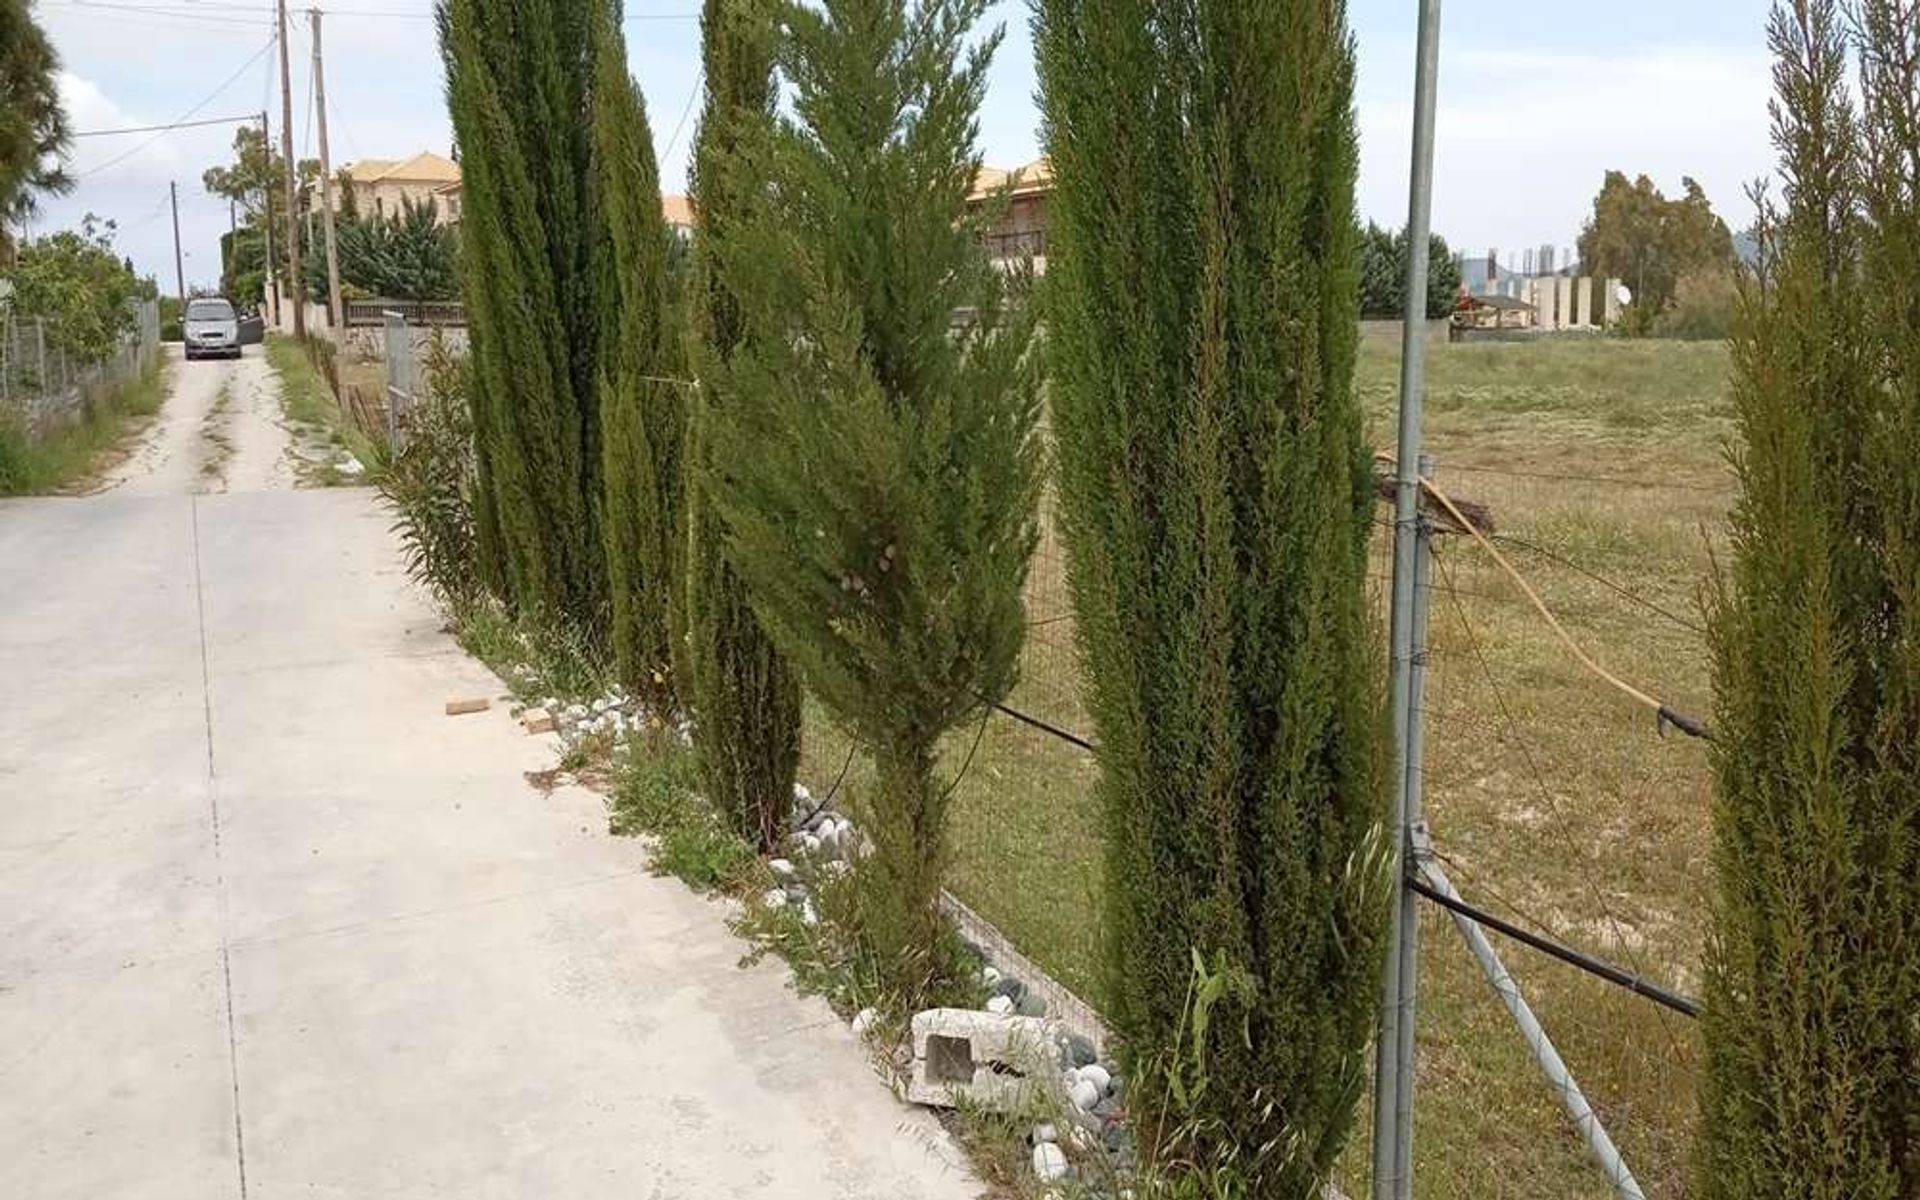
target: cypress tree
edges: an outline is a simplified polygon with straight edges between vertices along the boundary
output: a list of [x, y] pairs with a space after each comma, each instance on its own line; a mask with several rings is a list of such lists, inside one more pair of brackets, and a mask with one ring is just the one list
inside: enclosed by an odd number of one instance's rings
[[691, 192], [701, 228], [695, 245], [694, 354], [702, 380], [689, 429], [689, 458], [686, 639], [695, 740], [709, 798], [761, 851], [772, 851], [785, 831], [800, 748], [800, 696], [796, 679], [754, 615], [744, 586], [726, 560], [718, 515], [701, 481], [715, 470], [706, 460], [705, 426], [729, 400], [722, 394], [727, 369], [741, 338], [739, 309], [715, 246], [724, 240], [748, 193], [760, 182], [760, 165], [740, 155], [772, 115], [773, 23], [761, 0], [705, 0], [702, 17], [702, 51], [706, 96], [694, 150]]
[[600, 329], [608, 304], [605, 272], [594, 265], [605, 240], [594, 177], [593, 33], [595, 12], [610, 0], [440, 0], [436, 9], [449, 109], [463, 170], [461, 230], [471, 366], [470, 383], [480, 476], [479, 531], [486, 575], [514, 611], [532, 618], [600, 628], [605, 596], [604, 550], [599, 532], [600, 456], [597, 388]]
[[1374, 486], [1353, 384], [1359, 296], [1352, 49], [1341, 0], [1038, 0], [1035, 26], [1044, 139], [1056, 180], [1050, 207], [1047, 321], [1062, 526], [1091, 714], [1098, 732], [1107, 850], [1105, 1011], [1124, 1040], [1135, 1095], [1160, 1096], [1197, 951], [1231, 980], [1206, 1031], [1210, 1080], [1186, 1133], [1204, 1162], [1234, 1161], [1256, 1196], [1315, 1197], [1347, 1136], [1364, 1085], [1384, 939], [1384, 704], [1363, 582]]
[[939, 911], [951, 785], [934, 777], [939, 737], [1009, 689], [1025, 628], [1021, 592], [1034, 539], [1039, 462], [1030, 308], [1004, 303], [1005, 283], [987, 260], [966, 198], [979, 167], [975, 121], [997, 33], [967, 44], [986, 0], [826, 0], [818, 8], [783, 4], [793, 117], [761, 128], [769, 179], [733, 227], [707, 231], [738, 302], [745, 342], [728, 367], [711, 463], [731, 561], [765, 629], [824, 705], [874, 759], [877, 779], [863, 806], [870, 851], [857, 870], [861, 935], [897, 992], [910, 1003], [933, 991], [954, 966]]
[[658, 170], [641, 93], [628, 73], [624, 41], [613, 5], [595, 5], [592, 131], [606, 240], [600, 260], [604, 303], [598, 390], [603, 449], [604, 510], [602, 515], [614, 661], [622, 685], [647, 698], [656, 715], [677, 711], [668, 615], [683, 577], [681, 514], [684, 385], [679, 383], [682, 339], [668, 284], [669, 233], [662, 211]]
[[1744, 287], [1732, 345], [1739, 498], [1732, 519], [1732, 563], [1711, 597], [1716, 703], [1714, 846], [1716, 889], [1706, 961], [1705, 1060], [1698, 1186], [1706, 1198], [1910, 1198], [1920, 1194], [1920, 707], [1920, 349], [1915, 340], [1920, 221], [1915, 209], [1920, 18], [1901, 0], [1866, 0], [1858, 6], [1861, 108], [1849, 99], [1846, 36], [1834, 0], [1801, 0], [1775, 8], [1770, 28], [1775, 67], [1774, 133], [1785, 190], [1781, 207], [1762, 207], [1760, 271]]

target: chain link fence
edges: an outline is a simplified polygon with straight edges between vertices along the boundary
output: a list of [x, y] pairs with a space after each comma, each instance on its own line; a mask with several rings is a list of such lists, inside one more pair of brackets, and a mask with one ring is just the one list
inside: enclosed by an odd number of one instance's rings
[[137, 302], [131, 326], [112, 353], [100, 360], [87, 360], [66, 351], [43, 320], [21, 318], [0, 307], [0, 418], [18, 422], [33, 441], [80, 420], [103, 392], [143, 373], [159, 352], [159, 316], [157, 300]]

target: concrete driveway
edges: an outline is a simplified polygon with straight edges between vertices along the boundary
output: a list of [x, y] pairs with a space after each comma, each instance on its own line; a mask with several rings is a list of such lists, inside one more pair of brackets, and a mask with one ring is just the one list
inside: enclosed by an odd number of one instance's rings
[[599, 798], [572, 790], [540, 795], [521, 774], [553, 763], [551, 744], [522, 734], [504, 711], [449, 719], [447, 698], [501, 693], [499, 682], [459, 652], [399, 569], [384, 517], [366, 491], [258, 491], [190, 496], [191, 471], [167, 487], [138, 483], [91, 498], [0, 502], [0, 674], [8, 693], [0, 731], [0, 1195], [15, 1200], [274, 1198], [846, 1198], [960, 1200], [980, 1191], [935, 1123], [891, 1099], [846, 1029], [820, 1001], [796, 998], [776, 963], [743, 970], [720, 908], [644, 871], [639, 846], [608, 837]]

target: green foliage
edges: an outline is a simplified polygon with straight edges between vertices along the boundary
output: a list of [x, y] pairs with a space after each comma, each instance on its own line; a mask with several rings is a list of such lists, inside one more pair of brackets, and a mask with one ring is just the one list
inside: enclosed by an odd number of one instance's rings
[[[1369, 221], [1360, 235], [1362, 259], [1360, 313], [1367, 319], [1399, 319], [1403, 316], [1408, 244], [1405, 230], [1389, 231]], [[1439, 320], [1452, 314], [1461, 285], [1459, 265], [1445, 239], [1438, 234], [1430, 234], [1429, 271], [1425, 317]]]
[[1694, 341], [1719, 341], [1728, 337], [1733, 327], [1738, 301], [1738, 286], [1735, 271], [1723, 269], [1690, 274], [1679, 279], [1673, 305], [1653, 320], [1650, 333], [1655, 337]]
[[605, 547], [600, 533], [601, 445], [598, 390], [602, 324], [612, 305], [601, 211], [604, 190], [595, 166], [592, 28], [607, 0], [584, 4], [440, 0], [436, 12], [450, 111], [462, 164], [462, 261], [471, 351], [469, 388], [476, 438], [480, 502], [476, 511], [483, 576], [501, 586], [503, 600], [516, 614], [594, 631], [605, 630]]
[[1732, 520], [1733, 559], [1711, 600], [1716, 702], [1714, 856], [1718, 879], [1706, 963], [1706, 1066], [1697, 1185], [1707, 1200], [1796, 1197], [1903, 1200], [1920, 1194], [1920, 740], [1920, 357], [1911, 320], [1920, 238], [1913, 185], [1920, 100], [1920, 15], [1900, 0], [1864, 0], [1850, 15], [1861, 74], [1849, 89], [1846, 36], [1835, 0], [1809, 0], [1774, 9], [1775, 127], [1785, 205], [1762, 207], [1759, 277], [1746, 286], [1732, 344], [1740, 495]]
[[735, 890], [759, 869], [758, 855], [696, 791], [701, 775], [694, 753], [662, 740], [635, 748], [623, 763], [611, 803], [610, 830], [617, 835], [651, 834], [658, 840], [648, 862], [656, 874], [676, 876], [698, 891]]
[[[433, 206], [405, 200], [392, 214], [336, 218], [337, 259], [343, 290], [370, 297], [415, 301], [456, 299], [460, 293], [459, 236], [452, 227], [438, 223]], [[319, 302], [327, 299], [327, 271], [324, 252], [302, 257], [309, 296]]]
[[0, 406], [0, 496], [54, 494], [85, 478], [94, 469], [102, 453], [122, 440], [135, 420], [157, 414], [167, 396], [168, 384], [163, 362], [157, 356], [139, 375], [107, 385], [89, 395], [78, 422], [54, 430], [39, 439], [33, 438], [18, 413], [6, 406]]
[[34, 20], [29, 0], [0, 0], [0, 267], [7, 266], [12, 254], [12, 227], [35, 211], [37, 195], [64, 193], [73, 183], [63, 168], [61, 157], [70, 144], [69, 129], [57, 87], [59, 59], [43, 29]]
[[10, 308], [17, 319], [43, 321], [48, 348], [60, 350], [81, 362], [99, 362], [113, 353], [136, 325], [135, 301], [143, 296], [143, 284], [113, 247], [114, 224], [87, 214], [79, 231], [65, 230], [20, 245], [14, 267], [7, 277], [15, 286]]
[[1577, 244], [1583, 270], [1597, 276], [1621, 279], [1632, 291], [1634, 300], [1623, 320], [1629, 333], [1649, 333], [1655, 318], [1673, 305], [1680, 279], [1694, 273], [1725, 271], [1735, 263], [1731, 233], [1714, 211], [1698, 182], [1683, 176], [1684, 196], [1668, 200], [1645, 174], [1630, 183], [1623, 172], [1608, 171]]
[[426, 363], [429, 386], [409, 414], [407, 435], [375, 482], [381, 498], [393, 513], [393, 530], [399, 538], [410, 578], [429, 589], [446, 609], [458, 611], [479, 599], [482, 590], [476, 568], [474, 492], [477, 485], [472, 426], [466, 391], [466, 366], [436, 337]]
[[602, 353], [598, 385], [599, 421], [603, 431], [604, 529], [614, 658], [622, 683], [661, 716], [677, 712], [670, 613], [683, 596], [682, 449], [685, 438], [681, 374], [682, 332], [669, 290], [668, 251], [671, 236], [662, 213], [658, 172], [643, 100], [627, 70], [624, 40], [613, 12], [597, 9], [593, 127], [606, 240]]
[[1035, 27], [1045, 142], [1052, 164], [1048, 327], [1062, 522], [1090, 712], [1098, 732], [1107, 851], [1105, 1012], [1124, 1040], [1134, 1085], [1152, 1094], [1169, 1082], [1166, 1050], [1181, 1041], [1182, 999], [1197, 949], [1228, 978], [1204, 1039], [1211, 1082], [1196, 1102], [1195, 1140], [1205, 1162], [1239, 1147], [1259, 1197], [1316, 1197], [1350, 1132], [1375, 1016], [1387, 894], [1380, 831], [1386, 760], [1376, 643], [1365, 605], [1366, 551], [1374, 494], [1362, 415], [1353, 387], [1359, 292], [1351, 45], [1339, 0], [1214, 0], [1194, 6], [1115, 0], [1040, 0]]
[[972, 39], [985, 0], [830, 0], [820, 9], [785, 5], [793, 116], [762, 130], [738, 159], [764, 163], [767, 181], [729, 230], [702, 230], [739, 305], [743, 346], [721, 369], [723, 404], [709, 414], [711, 493], [726, 527], [727, 552], [765, 629], [812, 690], [875, 760], [878, 783], [870, 799], [862, 929], [904, 996], [928, 995], [952, 969], [937, 903], [947, 859], [950, 786], [932, 777], [938, 737], [1010, 687], [1025, 626], [1020, 593], [1034, 541], [1039, 462], [1032, 310], [1006, 302], [1004, 281], [986, 261], [966, 197], [980, 162], [972, 144], [986, 70], [998, 34]]
[[675, 642], [685, 646], [685, 695], [694, 715], [694, 735], [708, 795], [741, 835], [764, 851], [772, 851], [785, 833], [800, 750], [801, 707], [797, 680], [754, 614], [745, 587], [726, 560], [722, 528], [706, 483], [715, 473], [704, 428], [728, 401], [721, 388], [740, 336], [736, 300], [713, 245], [727, 236], [754, 177], [735, 155], [771, 115], [774, 26], [763, 0], [706, 0], [702, 18], [702, 55], [707, 94], [696, 137], [691, 173], [693, 198], [704, 232], [695, 242], [692, 355], [703, 385], [692, 394], [687, 447], [685, 628]]

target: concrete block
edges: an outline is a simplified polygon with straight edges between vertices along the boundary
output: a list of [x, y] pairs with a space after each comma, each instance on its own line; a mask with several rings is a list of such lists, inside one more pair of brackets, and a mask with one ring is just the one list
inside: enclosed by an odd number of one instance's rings
[[524, 711], [520, 721], [528, 734], [541, 734], [554, 732], [556, 728], [556, 718], [545, 709], [535, 708]]
[[466, 715], [488, 711], [491, 706], [490, 700], [484, 697], [453, 699], [446, 701], [444, 709], [446, 716]]
[[1574, 279], [1564, 276], [1557, 279], [1557, 316], [1559, 328], [1569, 328], [1576, 324], [1574, 316]]
[[961, 1009], [931, 1009], [916, 1014], [911, 1023], [913, 1065], [906, 1098], [913, 1103], [952, 1108], [962, 1099], [988, 1110], [1003, 1111], [1026, 1106], [1037, 1098], [1037, 1090], [1050, 1086], [1059, 1076], [1058, 1026], [1050, 1020]]

